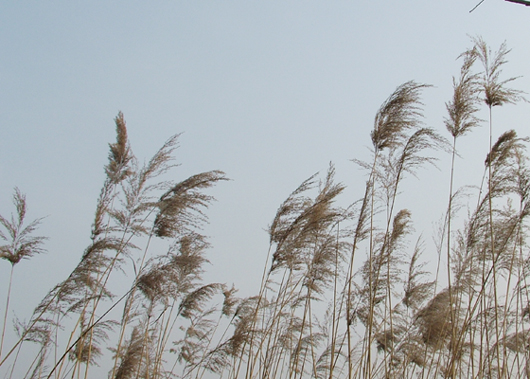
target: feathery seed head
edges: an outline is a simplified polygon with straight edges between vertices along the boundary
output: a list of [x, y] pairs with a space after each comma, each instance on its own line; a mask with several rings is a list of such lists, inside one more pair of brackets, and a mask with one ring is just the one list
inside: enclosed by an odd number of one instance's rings
[[523, 91], [505, 87], [507, 84], [517, 79], [517, 77], [512, 77], [505, 80], [500, 79], [503, 67], [507, 62], [506, 56], [510, 51], [504, 41], [494, 54], [482, 38], [478, 37], [473, 39], [477, 53], [478, 58], [482, 63], [484, 70], [481, 80], [482, 90], [483, 88], [486, 103], [489, 107], [500, 106], [507, 103], [514, 104], [518, 101], [524, 100]]
[[446, 108], [448, 112], [448, 117], [444, 121], [447, 129], [454, 138], [463, 135], [473, 128], [479, 125], [480, 119], [475, 115], [478, 109], [479, 94], [481, 90], [478, 74], [472, 74], [471, 69], [478, 56], [477, 49], [473, 48], [460, 55], [464, 60], [458, 80], [453, 77], [453, 86], [454, 90], [451, 102], [446, 103]]
[[4, 245], [0, 245], [0, 259], [4, 259], [8, 261], [13, 265], [17, 264], [23, 259], [28, 259], [35, 255], [47, 251], [41, 246], [47, 238], [41, 236], [35, 237], [31, 235], [41, 223], [42, 217], [33, 221], [28, 225], [24, 227], [24, 223], [27, 209], [26, 204], [26, 196], [16, 187], [13, 197], [13, 202], [17, 212], [16, 217], [12, 215], [10, 220], [0, 215], [0, 225], [5, 229], [4, 233], [0, 228], [0, 239], [8, 243]]
[[509, 159], [516, 155], [516, 150], [522, 147], [521, 141], [524, 141], [524, 139], [517, 138], [517, 133], [513, 130], [509, 130], [501, 135], [493, 146], [490, 152], [488, 153], [484, 163], [487, 166], [491, 164], [492, 166], [501, 165]]
[[222, 171], [216, 170], [195, 175], [175, 185], [161, 197], [158, 203], [159, 210], [154, 223], [154, 231], [156, 236], [161, 237], [174, 237], [180, 233], [185, 234], [190, 226], [199, 226], [200, 223], [206, 221], [206, 216], [202, 213], [201, 208], [207, 208], [210, 202], [215, 199], [211, 196], [206, 195], [199, 190], [211, 187], [217, 182], [223, 180], [228, 180]]
[[109, 162], [105, 169], [107, 175], [110, 180], [115, 183], [118, 183], [125, 179], [131, 173], [128, 167], [129, 162], [133, 159], [128, 142], [127, 131], [126, 125], [123, 114], [120, 111], [115, 119], [117, 139], [115, 144], [109, 144], [110, 149], [109, 156]]
[[420, 126], [420, 118], [422, 117], [420, 97], [421, 90], [430, 86], [425, 84], [419, 84], [413, 81], [409, 81], [399, 86], [393, 93], [381, 106], [375, 118], [374, 128], [371, 134], [372, 142], [376, 150], [380, 150], [397, 145], [405, 138], [404, 132], [409, 129]]

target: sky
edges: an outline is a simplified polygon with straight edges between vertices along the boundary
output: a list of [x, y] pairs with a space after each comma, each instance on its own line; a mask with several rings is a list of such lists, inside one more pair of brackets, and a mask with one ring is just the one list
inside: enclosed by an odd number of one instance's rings
[[[500, 0], [487, 0], [471, 13], [478, 0], [422, 1], [418, 0], [248, 1], [1, 1], [0, 10], [0, 215], [13, 213], [12, 198], [14, 186], [26, 193], [30, 218], [45, 217], [37, 234], [47, 236], [47, 253], [20, 263], [15, 271], [12, 314], [24, 319], [52, 286], [69, 275], [88, 244], [96, 201], [103, 182], [109, 144], [115, 140], [114, 116], [123, 111], [132, 147], [140, 161], [148, 160], [170, 136], [180, 133], [174, 181], [212, 169], [223, 170], [230, 179], [208, 192], [218, 199], [207, 212], [210, 222], [203, 231], [210, 236], [208, 280], [235, 284], [243, 297], [257, 293], [268, 246], [267, 228], [281, 202], [304, 180], [316, 172], [325, 173], [331, 161], [337, 168], [337, 180], [347, 185], [343, 202], [351, 203], [363, 196], [365, 175], [351, 160], [369, 158], [370, 132], [377, 109], [398, 85], [410, 80], [433, 85], [424, 91], [425, 124], [444, 134], [445, 102], [451, 98], [452, 76], [459, 74], [458, 55], [472, 45], [471, 38], [481, 36], [495, 51], [505, 40], [511, 50], [505, 76], [520, 76], [513, 86], [530, 93], [530, 8]], [[403, 205], [412, 209], [415, 228], [427, 241], [427, 259], [435, 260], [431, 238], [433, 223], [442, 216], [448, 195], [449, 155], [440, 155], [439, 167], [419, 171], [419, 179], [407, 178]], [[456, 175], [457, 185], [477, 185], [489, 141], [486, 126], [462, 140], [461, 157]], [[495, 110], [496, 136], [513, 127], [522, 136], [530, 135], [530, 103]], [[0, 300], [5, 296], [9, 262], [0, 262]]]

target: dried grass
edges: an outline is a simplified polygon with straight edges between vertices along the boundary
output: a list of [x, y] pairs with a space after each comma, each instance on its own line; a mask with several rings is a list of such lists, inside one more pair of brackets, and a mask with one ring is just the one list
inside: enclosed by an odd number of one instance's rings
[[[175, 166], [172, 156], [178, 145], [178, 135], [172, 136], [146, 164], [140, 166], [130, 146], [123, 114], [116, 116], [116, 142], [109, 145], [110, 151], [88, 245], [71, 274], [48, 292], [27, 322], [17, 322], [19, 341], [2, 357], [3, 333], [0, 348], [0, 364], [13, 374], [20, 350], [30, 343], [39, 345], [33, 361], [27, 365], [25, 378], [87, 378], [94, 375], [91, 367], [102, 362], [108, 348], [114, 355], [110, 378], [203, 378], [214, 374], [224, 378], [392, 378], [521, 377], [529, 373], [529, 258], [527, 249], [527, 217], [530, 213], [530, 177], [526, 147], [528, 140], [517, 136], [513, 129], [504, 133], [489, 147], [485, 162], [488, 184], [470, 208], [462, 227], [452, 223], [466, 209], [461, 189], [453, 190], [457, 139], [479, 128], [482, 121], [476, 115], [483, 98], [488, 109], [522, 100], [522, 92], [508, 87], [516, 78], [500, 79], [509, 51], [504, 43], [494, 54], [480, 37], [463, 53], [460, 73], [453, 81], [453, 97], [446, 105], [445, 127], [452, 138], [452, 144], [432, 129], [423, 126], [421, 91], [430, 86], [410, 81], [398, 86], [379, 108], [370, 135], [373, 148], [371, 163], [355, 160], [368, 172], [364, 194], [350, 206], [338, 206], [346, 186], [336, 182], [333, 164], [322, 177], [317, 173], [306, 180], [280, 205], [268, 229], [270, 247], [261, 285], [257, 295], [242, 299], [236, 297], [237, 288], [219, 283], [204, 283], [202, 277], [210, 246], [200, 227], [207, 221], [206, 210], [214, 199], [206, 190], [227, 179], [223, 171], [207, 171], [176, 182], [159, 180]], [[413, 216], [409, 210], [397, 208], [402, 183], [408, 175], [417, 176], [421, 167], [435, 163], [436, 150], [452, 153], [449, 198], [438, 244], [439, 263], [435, 277], [426, 271], [425, 256], [433, 256], [421, 238], [412, 246]], [[0, 215], [0, 257], [13, 266], [43, 251], [44, 238], [33, 236], [41, 219], [25, 225], [26, 199], [17, 188], [13, 199], [17, 213], [9, 219]], [[129, 275], [129, 289], [115, 297], [110, 278], [119, 270]], [[440, 267], [444, 256], [448, 266]]]

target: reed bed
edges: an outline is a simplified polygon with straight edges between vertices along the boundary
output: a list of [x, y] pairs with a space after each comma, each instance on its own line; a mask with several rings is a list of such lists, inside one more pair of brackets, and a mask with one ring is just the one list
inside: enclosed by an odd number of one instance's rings
[[[460, 57], [461, 72], [453, 78], [454, 95], [446, 104], [445, 132], [424, 127], [421, 94], [430, 86], [412, 81], [399, 85], [378, 109], [370, 135], [372, 146], [370, 161], [354, 160], [366, 173], [365, 191], [348, 206], [342, 208], [345, 185], [337, 181], [333, 164], [324, 175], [315, 174], [303, 182], [280, 205], [267, 230], [270, 242], [260, 287], [252, 297], [237, 298], [237, 289], [222, 283], [205, 283], [202, 278], [210, 245], [200, 226], [207, 221], [206, 211], [213, 199], [207, 190], [228, 178], [217, 170], [196, 174], [177, 183], [159, 179], [175, 166], [172, 156], [180, 136], [172, 136], [146, 164], [140, 165], [131, 148], [123, 114], [116, 116], [116, 141], [112, 143], [90, 235], [91, 240], [71, 274], [48, 292], [26, 322], [15, 322], [18, 341], [5, 347], [12, 279], [20, 262], [44, 251], [45, 237], [35, 236], [42, 219], [26, 222], [26, 197], [16, 188], [13, 199], [16, 211], [10, 218], [0, 217], [0, 258], [11, 264], [11, 275], [4, 284], [8, 287], [3, 314], [0, 348], [0, 369], [5, 378], [87, 378], [96, 376], [94, 366], [104, 364], [110, 378], [268, 378], [497, 378], [530, 377], [530, 255], [526, 241], [530, 203], [530, 173], [526, 148], [528, 141], [511, 130], [499, 132], [493, 122], [494, 108], [523, 101], [523, 93], [511, 87], [515, 79], [502, 77], [509, 51], [504, 43], [494, 52], [478, 37]], [[424, 166], [434, 164], [436, 151], [446, 151], [449, 159], [447, 206], [437, 238], [437, 251], [426, 251], [425, 241], [413, 239], [413, 213], [397, 207], [403, 181]], [[458, 141], [484, 124], [489, 126], [490, 145], [484, 147], [484, 176], [477, 197], [461, 197], [462, 189], [454, 189], [454, 175], [458, 168]], [[122, 271], [132, 278], [126, 290], [115, 294], [112, 278]], [[426, 257], [439, 263], [433, 273], [426, 270]], [[465, 222], [456, 227], [455, 218], [466, 212]], [[485, 105], [489, 120], [476, 116]], [[33, 344], [34, 355], [30, 360], [26, 351]]]

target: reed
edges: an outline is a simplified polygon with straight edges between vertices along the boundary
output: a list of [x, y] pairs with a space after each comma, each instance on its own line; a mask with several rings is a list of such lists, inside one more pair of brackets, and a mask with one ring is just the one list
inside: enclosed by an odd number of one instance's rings
[[8, 283], [4, 315], [2, 325], [2, 331], [0, 341], [0, 361], [2, 358], [2, 352], [3, 348], [11, 294], [14, 269], [23, 259], [29, 259], [35, 255], [46, 251], [42, 246], [47, 237], [32, 236], [43, 219], [37, 219], [31, 222], [27, 225], [24, 225], [27, 211], [26, 196], [17, 188], [14, 189], [13, 202], [16, 209], [16, 215], [11, 215], [10, 220], [0, 215], [0, 224], [5, 231], [0, 230], [0, 239], [7, 243], [4, 245], [0, 246], [0, 258], [7, 261], [11, 264], [11, 268]]
[[[9, 219], [0, 216], [0, 257], [11, 264], [0, 346], [0, 367], [5, 377], [44, 378], [94, 378], [94, 365], [104, 365], [110, 378], [180, 378], [199, 379], [217, 377], [232, 379], [373, 378], [498, 378], [521, 377], [530, 375], [529, 344], [530, 319], [529, 264], [527, 233], [530, 210], [530, 173], [526, 148], [529, 140], [508, 129], [493, 142], [492, 108], [525, 100], [521, 91], [509, 87], [516, 78], [501, 79], [509, 51], [504, 43], [495, 53], [479, 37], [458, 57], [462, 63], [459, 74], [453, 78], [453, 92], [444, 122], [449, 139], [424, 124], [422, 93], [431, 86], [410, 81], [398, 86], [377, 111], [370, 135], [372, 149], [369, 161], [353, 160], [365, 173], [364, 192], [351, 202], [344, 198], [345, 185], [337, 181], [334, 166], [303, 181], [278, 208], [268, 228], [269, 243], [260, 286], [254, 296], [239, 299], [236, 287], [202, 280], [211, 247], [201, 228], [207, 220], [206, 211], [214, 199], [207, 190], [228, 178], [216, 169], [176, 181], [162, 180], [177, 166], [172, 159], [180, 135], [170, 137], [146, 164], [139, 164], [128, 138], [126, 121], [120, 112], [115, 120], [116, 141], [110, 144], [103, 185], [96, 206], [90, 241], [70, 275], [49, 291], [26, 322], [15, 322], [19, 340], [4, 351], [13, 269], [20, 262], [44, 251], [45, 237], [33, 236], [42, 219], [26, 224], [26, 199], [17, 188], [13, 198], [17, 213]], [[415, 234], [412, 211], [399, 207], [404, 181], [420, 176], [419, 169], [436, 163], [442, 153], [448, 153], [450, 162], [447, 204], [435, 249]], [[484, 176], [477, 195], [462, 196], [467, 187], [454, 188], [462, 139], [488, 122], [490, 143], [484, 150]], [[122, 271], [130, 280], [126, 289], [113, 287], [113, 280]], [[428, 273], [426, 261], [438, 253], [436, 271]], [[485, 122], [476, 115], [485, 103], [490, 118]], [[33, 351], [29, 362], [19, 360]]]

